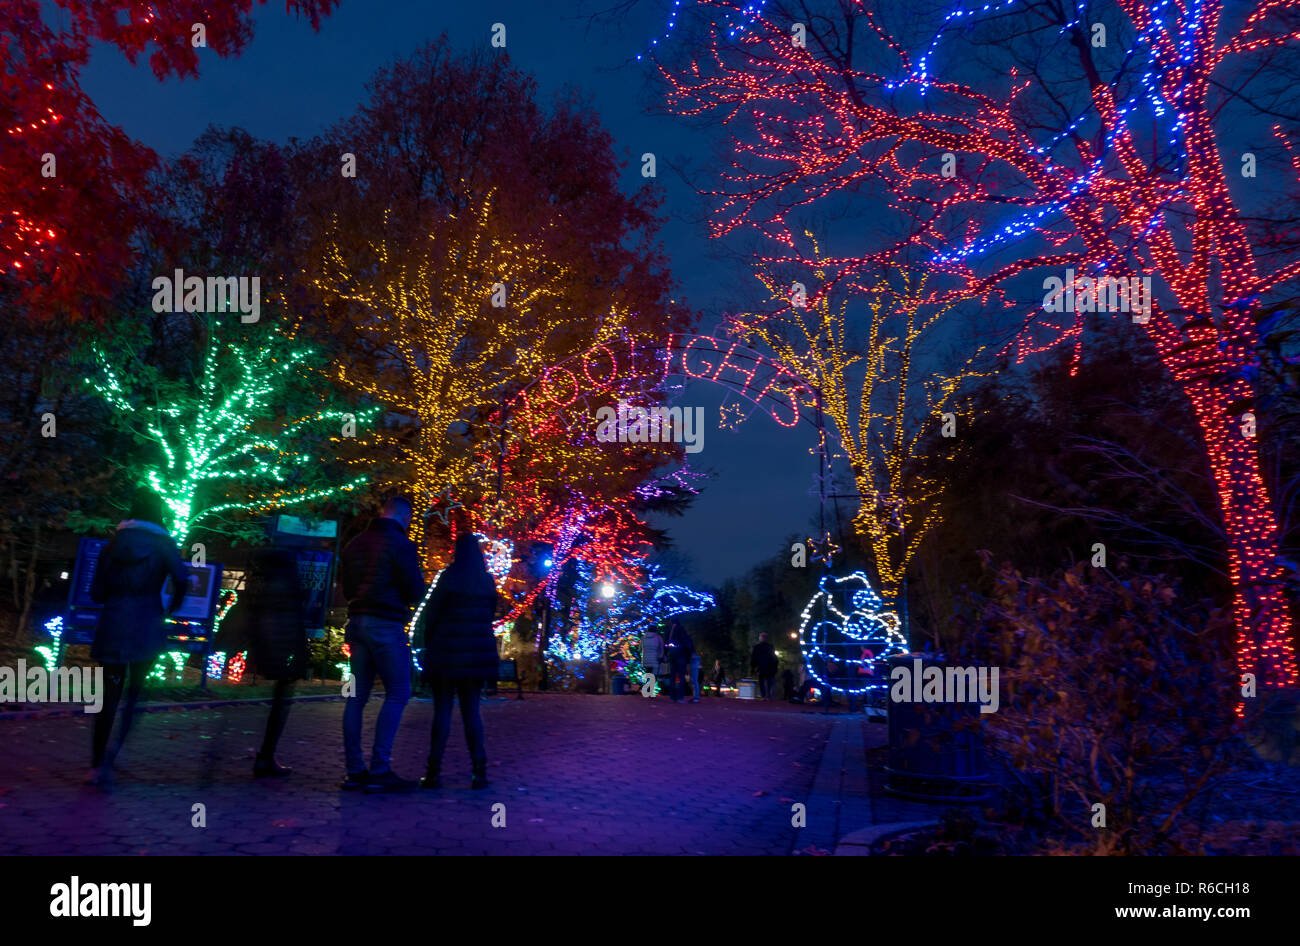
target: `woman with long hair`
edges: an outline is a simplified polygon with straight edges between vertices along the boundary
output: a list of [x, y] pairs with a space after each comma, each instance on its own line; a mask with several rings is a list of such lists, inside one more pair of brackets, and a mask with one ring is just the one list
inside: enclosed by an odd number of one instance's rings
[[461, 715], [473, 770], [471, 788], [487, 788], [484, 734], [479, 705], [482, 684], [497, 675], [499, 658], [492, 627], [497, 605], [497, 591], [475, 534], [463, 533], [456, 539], [452, 563], [440, 574], [424, 612], [424, 677], [432, 690], [435, 710], [426, 773], [420, 784], [427, 789], [439, 789], [441, 763], [449, 736], [453, 701], [459, 698]]

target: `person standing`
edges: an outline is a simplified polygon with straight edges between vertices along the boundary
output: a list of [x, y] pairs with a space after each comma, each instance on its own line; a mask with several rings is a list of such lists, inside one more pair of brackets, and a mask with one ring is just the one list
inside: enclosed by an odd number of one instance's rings
[[701, 663], [701, 658], [698, 652], [694, 652], [691, 658], [690, 665], [691, 687], [692, 696], [690, 702], [695, 703], [699, 703], [701, 694], [700, 687]]
[[725, 673], [719, 658], [715, 660], [713, 671], [713, 680], [718, 697], [724, 696], [723, 690], [725, 683]]
[[[112, 784], [112, 764], [125, 742], [145, 680], [167, 643], [161, 594], [167, 577], [173, 581], [166, 614], [179, 609], [188, 587], [188, 573], [175, 542], [163, 525], [164, 507], [160, 497], [144, 486], [134, 492], [127, 519], [118, 524], [116, 533], [98, 557], [90, 591], [92, 599], [103, 606], [91, 651], [92, 659], [104, 666], [104, 704], [93, 725], [91, 770], [87, 782], [105, 788]], [[126, 695], [118, 736], [111, 750], [107, 747], [123, 691]]]
[[760, 633], [759, 641], [752, 650], [751, 657], [751, 668], [759, 674], [760, 694], [764, 700], [770, 700], [773, 696], [775, 679], [778, 669], [778, 660], [773, 645], [769, 642], [767, 632]]
[[[355, 690], [344, 705], [343, 724], [346, 770], [343, 789], [373, 792], [408, 792], [416, 788], [416, 782], [400, 778], [390, 769], [393, 742], [411, 692], [411, 654], [406, 628], [413, 607], [422, 597], [426, 589], [415, 544], [406, 537], [413, 514], [409, 499], [397, 495], [386, 500], [381, 514], [346, 546], [341, 556], [342, 591], [348, 602], [348, 621], [345, 638], [350, 648], [350, 667]], [[369, 698], [376, 672], [384, 685], [385, 697], [377, 719], [370, 764], [367, 768], [361, 745], [364, 707]]]
[[487, 568], [477, 535], [463, 532], [456, 540], [452, 562], [438, 579], [424, 612], [424, 675], [433, 692], [434, 714], [426, 773], [420, 784], [426, 789], [439, 789], [441, 763], [449, 736], [453, 701], [458, 700], [472, 767], [471, 789], [487, 789], [484, 729], [480, 712], [480, 697], [484, 682], [497, 676], [499, 657], [492, 626], [497, 606], [497, 588]]
[[642, 638], [642, 662], [643, 672], [655, 676], [655, 685], [649, 696], [653, 697], [657, 696], [657, 686], [667, 674], [666, 659], [666, 647], [665, 642], [657, 627], [653, 627], [646, 631]]
[[671, 625], [667, 647], [669, 656], [671, 680], [671, 698], [674, 703], [683, 702], [684, 690], [687, 685], [690, 663], [695, 652], [692, 639], [679, 620], [674, 620]]
[[261, 550], [255, 555], [249, 583], [247, 603], [252, 631], [252, 655], [257, 674], [275, 681], [263, 742], [254, 763], [254, 777], [277, 777], [289, 775], [292, 768], [279, 765], [274, 756], [289, 713], [294, 682], [303, 678], [309, 660], [304, 611], [304, 596], [298, 570], [297, 555], [290, 549], [270, 548]]

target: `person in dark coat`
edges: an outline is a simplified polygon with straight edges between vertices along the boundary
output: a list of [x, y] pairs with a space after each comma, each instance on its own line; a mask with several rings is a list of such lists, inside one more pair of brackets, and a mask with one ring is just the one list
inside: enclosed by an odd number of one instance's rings
[[[413, 608], [424, 596], [425, 584], [416, 547], [406, 536], [413, 514], [411, 502], [397, 495], [386, 500], [382, 514], [346, 546], [340, 558], [343, 593], [348, 602], [348, 621], [345, 635], [355, 693], [345, 703], [343, 726], [346, 772], [342, 789], [372, 792], [407, 792], [416, 789], [417, 782], [400, 778], [391, 769], [392, 745], [411, 692], [411, 654], [406, 628]], [[378, 715], [369, 769], [361, 748], [363, 709], [369, 698], [376, 673], [384, 684], [385, 699]]]
[[674, 620], [670, 626], [668, 648], [671, 679], [671, 698], [674, 703], [683, 702], [684, 692], [687, 686], [690, 663], [695, 651], [692, 639], [679, 620]]
[[784, 691], [784, 697], [787, 701], [792, 703], [797, 701], [797, 697], [794, 673], [790, 668], [786, 668], [782, 673], [782, 679]]
[[[106, 787], [111, 783], [113, 762], [124, 744], [145, 679], [166, 647], [162, 589], [168, 576], [174, 580], [166, 614], [179, 609], [188, 587], [188, 573], [176, 544], [162, 524], [165, 515], [162, 501], [151, 489], [140, 487], [133, 496], [127, 519], [119, 523], [115, 536], [102, 550], [97, 562], [90, 591], [93, 600], [103, 605], [90, 656], [104, 667], [104, 704], [93, 726], [91, 783]], [[118, 736], [110, 751], [108, 745], [117, 709], [125, 689], [126, 696]]]
[[773, 646], [768, 640], [768, 636], [765, 632], [760, 634], [759, 642], [753, 648], [751, 654], [751, 667], [759, 674], [760, 692], [763, 699], [768, 700], [773, 698], [775, 679], [778, 669], [778, 660]]
[[459, 698], [461, 715], [473, 769], [471, 788], [487, 788], [484, 731], [479, 708], [480, 692], [485, 681], [497, 677], [499, 656], [492, 627], [497, 605], [497, 589], [487, 568], [476, 534], [464, 533], [457, 538], [451, 564], [439, 576], [424, 613], [425, 624], [424, 675], [433, 692], [434, 716], [426, 774], [421, 783], [425, 789], [439, 788], [441, 763], [449, 736], [453, 701]]
[[304, 614], [304, 597], [295, 553], [291, 549], [272, 548], [259, 551], [255, 556], [248, 585], [247, 605], [252, 632], [252, 656], [257, 673], [275, 681], [270, 711], [262, 745], [254, 763], [254, 777], [284, 776], [292, 772], [289, 767], [279, 765], [275, 758], [275, 751], [287, 720], [294, 681], [302, 679], [309, 659]]

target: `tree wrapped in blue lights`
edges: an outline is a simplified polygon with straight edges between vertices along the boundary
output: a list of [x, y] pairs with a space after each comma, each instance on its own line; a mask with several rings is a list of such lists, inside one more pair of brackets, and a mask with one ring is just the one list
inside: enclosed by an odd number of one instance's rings
[[567, 607], [562, 610], [549, 638], [546, 657], [556, 671], [572, 670], [580, 677], [582, 666], [608, 658], [611, 670], [625, 674], [634, 685], [640, 685], [645, 679], [641, 664], [641, 637], [647, 630], [683, 614], [706, 611], [716, 605], [712, 595], [668, 582], [655, 565], [647, 567], [645, 583], [628, 588], [616, 588], [595, 582], [595, 566], [579, 559], [575, 564], [575, 576]]
[[593, 601], [595, 567], [589, 562], [578, 560], [575, 564], [575, 576], [567, 604], [562, 611], [548, 641], [546, 657], [554, 663], [586, 662], [602, 659], [608, 642], [603, 636], [606, 623], [603, 615], [596, 613], [597, 601]]
[[616, 606], [611, 613], [611, 634], [615, 668], [626, 675], [633, 685], [639, 686], [645, 681], [645, 673], [641, 661], [641, 637], [649, 629], [686, 613], [700, 613], [715, 607], [716, 602], [711, 594], [668, 582], [655, 565], [648, 569], [648, 580], [644, 587], [618, 596]]

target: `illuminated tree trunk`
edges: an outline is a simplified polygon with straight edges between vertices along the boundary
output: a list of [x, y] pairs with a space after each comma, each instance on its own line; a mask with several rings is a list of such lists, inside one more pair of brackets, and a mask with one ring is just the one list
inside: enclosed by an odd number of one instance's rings
[[[1202, 344], [1161, 352], [1189, 398], [1203, 436], [1228, 541], [1227, 551], [1233, 588], [1238, 660], [1241, 673], [1254, 673], [1259, 686], [1294, 686], [1297, 682], [1297, 666], [1281, 566], [1277, 562], [1279, 535], [1270, 498], [1262, 477], [1253, 419], [1244, 419], [1254, 391], [1245, 378], [1224, 382], [1222, 372], [1233, 370], [1232, 359], [1216, 355], [1216, 345]], [[1209, 365], [1218, 376], [1209, 378]]]
[[[864, 500], [862, 506], [853, 521], [854, 532], [860, 537], [863, 549], [874, 564], [876, 576], [875, 589], [885, 604], [887, 610], [897, 610], [901, 601], [902, 570], [906, 568], [907, 558], [897, 551], [902, 539], [895, 531], [884, 525], [874, 509], [867, 506], [868, 500]], [[870, 478], [864, 478], [856, 484], [861, 495], [870, 496], [875, 484]]]

